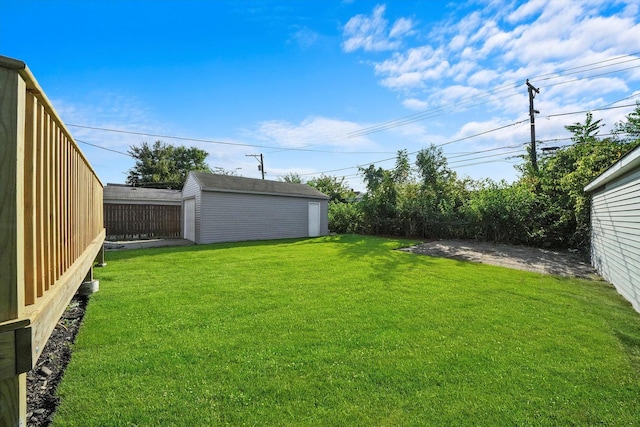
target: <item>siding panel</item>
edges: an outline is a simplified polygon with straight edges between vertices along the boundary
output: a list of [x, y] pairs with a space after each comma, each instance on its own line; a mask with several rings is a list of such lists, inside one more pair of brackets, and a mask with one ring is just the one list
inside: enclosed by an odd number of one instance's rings
[[[317, 202], [317, 199], [311, 199], [292, 197], [215, 192], [202, 192], [202, 243], [222, 242], [307, 237], [308, 233], [308, 202]], [[321, 231], [326, 230], [326, 226], [321, 225]], [[323, 202], [320, 206], [325, 205], [325, 213], [327, 203]]]
[[636, 310], [640, 312], [640, 168], [635, 170], [620, 179], [613, 181], [593, 194], [592, 203], [592, 264], [607, 281], [611, 282], [622, 295], [630, 301]]

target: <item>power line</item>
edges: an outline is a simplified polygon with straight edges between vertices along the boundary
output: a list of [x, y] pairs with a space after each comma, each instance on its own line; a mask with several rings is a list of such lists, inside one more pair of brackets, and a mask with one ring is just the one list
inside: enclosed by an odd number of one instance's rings
[[[68, 124], [67, 126], [103, 131], [180, 140], [235, 146], [271, 149], [278, 151], [292, 151], [315, 152], [337, 154], [387, 154], [391, 152], [344, 151], [320, 150], [305, 148], [316, 144], [312, 144], [298, 148], [288, 148], [213, 140], [157, 134], [73, 124]], [[412, 114], [398, 119], [391, 120], [356, 131], [347, 133], [347, 138], [354, 138], [385, 130], [418, 121], [443, 115], [450, 106], [445, 105], [434, 109]], [[548, 80], [565, 76], [571, 74], [576, 74], [575, 70], [582, 69], [582, 72], [608, 67], [638, 60], [639, 58], [633, 58], [613, 64], [595, 67], [592, 66], [630, 57], [640, 52], [567, 69], [559, 73], [565, 73], [555, 77], [550, 73], [536, 77], [535, 79]], [[451, 106], [458, 107], [471, 103], [480, 96], [494, 95], [507, 90], [513, 90], [518, 86], [514, 83], [509, 83], [495, 88], [481, 95], [476, 94], [461, 100], [462, 101]], [[632, 69], [639, 68], [640, 66], [635, 66], [562, 82], [545, 86], [549, 87], [578, 81], [587, 78], [591, 78]], [[515, 93], [498, 99], [488, 99], [469, 106], [474, 107], [519, 95]], [[584, 112], [564, 113], [564, 115], [585, 113]], [[562, 114], [546, 116], [547, 118], [562, 115]], [[607, 109], [602, 108], [588, 111], [595, 111]], [[106, 149], [121, 154], [125, 154], [114, 150]], [[629, 105], [611, 108], [623, 108]], [[570, 74], [565, 71], [572, 71]]]
[[450, 152], [446, 159], [449, 159], [469, 156], [473, 155], [487, 152], [507, 149], [512, 148], [517, 148], [522, 147], [525, 145], [523, 144], [515, 144], [517, 145], [513, 145], [493, 148], [489, 149], [481, 150], [471, 152], [461, 153], [451, 153]]
[[[626, 63], [640, 60], [638, 57], [634, 57], [634, 58], [612, 64], [589, 68], [585, 70], [576, 71], [572, 71], [574, 70], [587, 67], [587, 66], [582, 66], [576, 67], [566, 70], [564, 70], [565, 72], [560, 72], [563, 74], [550, 73], [544, 76], [550, 76], [546, 77], [540, 76], [536, 77], [536, 81], [542, 81], [549, 80], [566, 76], [576, 74], [582, 73], [586, 71], [592, 71], [598, 69], [609, 67]], [[588, 66], [595, 65], [601, 63], [610, 61], [601, 61], [596, 63], [590, 64]], [[618, 57], [617, 59], [626, 58], [629, 56]], [[573, 72], [567, 72], [565, 71], [571, 71]]]
[[[200, 140], [171, 136], [163, 136], [130, 131], [119, 130], [68, 124], [67, 126], [71, 126], [91, 129], [105, 131], [153, 136], [170, 138], [174, 139], [200, 141], [207, 142], [207, 140]], [[626, 104], [626, 105], [610, 107], [604, 107], [593, 109], [574, 112], [560, 113], [545, 116], [545, 118], [559, 117], [561, 116], [581, 114], [594, 111], [601, 111], [621, 108], [634, 107], [638, 104]], [[493, 129], [485, 132], [446, 142], [442, 144], [436, 145], [438, 147], [468, 139], [508, 127], [526, 122], [526, 120], [522, 120], [502, 127]], [[74, 138], [78, 142], [104, 150], [127, 156], [132, 157], [130, 154], [98, 145]], [[385, 154], [391, 152], [341, 152], [331, 151], [309, 150], [297, 150], [300, 151], [307, 151], [324, 152], [336, 154]], [[609, 104], [608, 105], [625, 100], [638, 95], [634, 94]], [[395, 157], [378, 161], [372, 163], [378, 163], [395, 159]], [[326, 172], [331, 172], [355, 168], [351, 167], [329, 171]], [[569, 138], [552, 139], [551, 141], [556, 141]], [[418, 151], [416, 151], [407, 154], [414, 154]], [[309, 175], [314, 173], [309, 173]]]
[[[447, 113], [445, 106], [436, 110], [432, 113], [421, 117], [408, 120], [400, 121], [387, 125], [364, 131], [352, 133], [347, 138], [353, 138], [362, 136], [405, 125], [418, 121], [441, 116]], [[469, 108], [476, 107], [487, 104], [491, 102], [499, 101], [519, 95], [517, 92], [513, 94], [496, 99], [490, 99], [470, 105]], [[473, 100], [468, 100], [470, 101], [458, 104], [460, 106], [470, 102]]]
[[480, 159], [498, 157], [503, 156], [509, 154], [522, 153], [524, 149], [519, 149], [501, 153], [492, 154], [484, 156], [475, 157], [470, 159], [464, 159], [447, 163], [448, 165], [452, 165], [460, 163], [464, 163], [470, 161], [478, 160]]
[[[443, 146], [480, 136], [529, 121], [525, 119], [519, 121], [462, 138], [435, 145], [437, 147]], [[364, 164], [342, 168], [318, 172], [299, 174], [302, 176], [317, 175], [330, 173], [354, 169], [363, 167], [366, 165]], [[584, 113], [588, 111], [595, 111], [612, 109], [617, 108], [624, 108], [637, 105], [635, 104], [629, 104], [629, 105], [610, 107], [605, 107], [584, 111], [568, 113], [562, 113], [557, 115], [564, 115]], [[518, 145], [514, 146], [507, 146], [472, 152], [468, 155], [510, 148], [516, 148]], [[541, 140], [536, 140], [536, 142], [541, 143], [557, 142], [564, 140], [571, 140], [571, 137], [567, 137], [563, 138], [557, 138]], [[366, 163], [367, 165], [381, 163], [397, 159], [397, 156], [393, 157]], [[597, 136], [614, 136], [614, 134], [603, 134]], [[417, 153], [421, 150], [416, 151], [406, 153], [412, 155]], [[460, 162], [465, 161], [476, 160], [476, 158], [470, 159], [460, 160]], [[511, 153], [496, 153], [497, 156]], [[464, 156], [466, 154], [458, 154], [456, 157]], [[470, 165], [463, 165], [457, 167], [472, 166]], [[524, 142], [520, 144], [521, 145], [529, 144]], [[553, 115], [547, 117], [553, 117]]]
[[[607, 72], [583, 77], [551, 84], [545, 86], [543, 87], [547, 88], [564, 84], [577, 82], [577, 81], [599, 77], [610, 74], [617, 73], [623, 71], [627, 71], [633, 69], [640, 68], [640, 65], [636, 65], [636, 66], [625, 68]], [[564, 77], [563, 75], [558, 77]]]
[[[442, 106], [390, 120], [362, 129], [348, 133], [346, 137], [350, 138], [365, 135], [389, 129], [444, 114], [446, 109], [452, 107], [461, 106], [473, 102], [476, 98], [494, 95], [507, 90], [515, 90], [520, 84], [513, 82], [492, 89], [481, 94], [476, 94], [463, 98], [455, 104]], [[573, 70], [584, 69], [580, 72], [585, 72], [633, 61], [640, 60], [640, 58], [635, 58], [604, 66], [593, 67], [593, 66], [622, 59], [631, 57], [640, 54], [640, 52], [630, 54], [621, 56], [559, 71], [560, 72], [545, 74], [531, 78], [530, 80], [547, 80], [561, 77], [572, 74], [577, 74]], [[609, 72], [558, 83], [546, 86], [548, 87], [580, 80], [632, 69], [640, 67], [640, 66], [635, 66]], [[473, 107], [485, 104], [490, 102], [497, 101], [518, 95], [519, 94], [515, 93], [499, 99], [490, 99], [470, 106]], [[565, 73], [568, 71], [573, 71], [570, 73]]]
[[135, 135], [146, 136], [157, 138], [163, 138], [187, 141], [235, 146], [272, 149], [294, 151], [315, 152], [337, 154], [387, 154], [390, 152], [356, 152], [342, 151], [320, 150], [300, 148], [288, 148], [251, 144], [214, 140], [202, 139], [169, 135], [156, 134], [118, 129], [107, 128], [88, 126], [73, 124], [66, 124], [67, 126], [101, 131]]
[[[495, 128], [465, 137], [453, 140], [443, 143], [435, 145], [436, 147], [440, 147], [469, 139], [480, 136], [500, 130], [520, 124], [527, 122], [530, 119], [526, 119], [515, 122], [496, 128]], [[410, 154], [415, 154], [420, 150], [409, 153]]]
[[473, 163], [456, 166], [455, 168], [461, 168], [470, 166], [481, 165], [489, 163], [511, 163], [513, 162], [508, 162], [509, 158], [505, 158], [503, 159], [499, 159], [487, 161]]
[[[470, 139], [475, 137], [480, 136], [500, 130], [523, 123], [529, 120], [525, 119], [502, 126], [457, 139], [434, 145], [436, 147], [440, 147], [454, 143]], [[362, 167], [364, 165], [355, 165], [357, 166], [348, 167], [337, 169], [319, 172], [300, 174], [301, 176], [322, 174], [340, 171], [353, 169]], [[372, 164], [381, 163], [392, 160], [394, 160], [398, 157], [396, 156], [389, 158], [385, 159], [371, 162], [367, 162], [367, 164]], [[421, 150], [417, 150], [412, 152], [408, 152], [407, 155], [417, 154]]]
[[101, 146], [77, 139], [74, 138], [75, 141], [104, 150], [116, 153], [130, 157], [135, 158], [135, 157], [127, 153], [112, 149]]
[[[583, 114], [590, 112], [597, 111], [602, 111], [616, 109], [621, 108], [634, 107], [638, 104], [627, 104], [627, 105], [608, 107], [604, 107], [587, 110], [579, 111], [575, 112], [561, 113], [553, 114], [545, 116], [545, 118], [557, 117], [570, 115]], [[618, 102], [620, 101], [615, 101]]]

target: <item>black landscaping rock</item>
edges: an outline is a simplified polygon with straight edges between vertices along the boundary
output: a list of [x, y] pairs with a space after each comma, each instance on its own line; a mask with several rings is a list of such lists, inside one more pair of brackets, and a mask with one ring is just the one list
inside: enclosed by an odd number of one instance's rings
[[65, 370], [71, 358], [71, 348], [83, 319], [88, 300], [86, 296], [75, 295], [53, 331], [34, 368], [27, 373], [27, 427], [45, 427], [50, 425], [56, 409], [59, 403], [59, 398], [55, 394], [57, 387], [61, 381]]

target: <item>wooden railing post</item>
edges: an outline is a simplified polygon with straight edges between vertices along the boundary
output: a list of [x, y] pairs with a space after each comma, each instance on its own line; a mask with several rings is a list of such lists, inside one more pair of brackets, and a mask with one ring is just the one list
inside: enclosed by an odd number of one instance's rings
[[5, 323], [5, 327], [0, 329], [0, 426], [26, 426], [26, 374], [18, 374], [16, 351], [17, 345], [16, 330], [6, 323], [19, 319], [24, 310], [24, 244], [22, 232], [24, 225], [23, 207], [24, 203], [24, 118], [26, 86], [16, 69], [0, 67], [0, 190], [0, 257], [0, 324]]

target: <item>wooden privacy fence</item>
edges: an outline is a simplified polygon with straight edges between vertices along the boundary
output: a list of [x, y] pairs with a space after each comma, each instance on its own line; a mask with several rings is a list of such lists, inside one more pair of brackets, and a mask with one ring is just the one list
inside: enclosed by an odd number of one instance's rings
[[144, 237], [148, 238], [153, 237], [181, 237], [181, 206], [167, 205], [143, 204], [110, 204], [104, 203], [104, 214], [106, 233], [108, 239], [123, 239]]
[[91, 277], [94, 260], [102, 251], [104, 236], [102, 209], [103, 186], [29, 70], [23, 62], [0, 56], [0, 426], [26, 426], [26, 372], [33, 367], [58, 320], [82, 282]]

